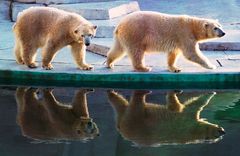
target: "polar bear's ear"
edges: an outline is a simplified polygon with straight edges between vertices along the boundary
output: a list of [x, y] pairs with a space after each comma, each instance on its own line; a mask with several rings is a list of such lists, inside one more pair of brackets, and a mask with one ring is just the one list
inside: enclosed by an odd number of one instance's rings
[[93, 29], [97, 29], [97, 26], [95, 25], [94, 24]]
[[79, 27], [75, 28], [73, 32], [76, 34], [79, 32]]
[[77, 28], [76, 30], [75, 28], [74, 33], [77, 34], [79, 30]]
[[204, 27], [207, 28], [209, 27], [209, 24], [208, 23], [204, 23]]
[[80, 26], [76, 26], [76, 27], [72, 29], [72, 31], [74, 34], [78, 34], [81, 30], [81, 27]]

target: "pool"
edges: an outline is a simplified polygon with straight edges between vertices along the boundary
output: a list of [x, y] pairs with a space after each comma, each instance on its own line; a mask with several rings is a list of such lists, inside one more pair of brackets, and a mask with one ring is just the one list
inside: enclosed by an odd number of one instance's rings
[[240, 89], [216, 89], [185, 89], [181, 90], [159, 89], [138, 90], [134, 89], [61, 87], [56, 87], [6, 86], [0, 86], [0, 155], [7, 156], [11, 156], [15, 155], [22, 156], [56, 156], [60, 155], [69, 156], [81, 155], [88, 156], [100, 155], [105, 156], [129, 156], [136, 155], [141, 156], [149, 155], [153, 156], [162, 155], [228, 155], [230, 156], [239, 155], [240, 150], [238, 146], [240, 138]]

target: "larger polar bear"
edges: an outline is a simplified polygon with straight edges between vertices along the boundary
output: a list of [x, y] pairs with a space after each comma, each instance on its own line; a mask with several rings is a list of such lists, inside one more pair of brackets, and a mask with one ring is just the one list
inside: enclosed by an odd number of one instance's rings
[[165, 51], [168, 55], [168, 69], [172, 72], [180, 72], [180, 69], [176, 67], [175, 62], [181, 52], [187, 59], [200, 65], [208, 69], [213, 69], [217, 67], [210, 62], [201, 52], [199, 48], [198, 42], [209, 39], [223, 37], [225, 33], [218, 22], [213, 20], [188, 16], [184, 15], [176, 16], [178, 15], [169, 15], [155, 12], [145, 11], [140, 11], [131, 14], [123, 18], [120, 22], [115, 30], [114, 43], [112, 47], [108, 53], [107, 61], [107, 65], [110, 69], [114, 67], [114, 62], [118, 59], [122, 57], [127, 53], [131, 60], [135, 71], [146, 72], [151, 70], [151, 68], [145, 66], [144, 58], [144, 54], [149, 52], [160, 51]]

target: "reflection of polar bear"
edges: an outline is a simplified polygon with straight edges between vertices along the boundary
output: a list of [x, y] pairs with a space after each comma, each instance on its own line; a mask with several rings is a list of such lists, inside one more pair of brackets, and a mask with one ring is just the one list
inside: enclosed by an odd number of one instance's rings
[[148, 103], [145, 100], [147, 93], [143, 91], [135, 91], [132, 96], [129, 102], [122, 96], [112, 91], [108, 93], [108, 99], [115, 109], [117, 113], [117, 127], [122, 136], [127, 139], [132, 141], [137, 144], [143, 146], [155, 146], [163, 144], [173, 144], [178, 143], [182, 144], [193, 143], [198, 143], [206, 141], [215, 142], [225, 133], [223, 129], [217, 125], [208, 122], [200, 119], [200, 113], [205, 106], [207, 105], [214, 95], [215, 94], [210, 94], [202, 95], [193, 98], [187, 101], [182, 105], [179, 100], [176, 93], [172, 92], [167, 94], [167, 105], [165, 106], [160, 105], [156, 104]]
[[46, 140], [80, 140], [91, 139], [98, 135], [99, 133], [97, 126], [92, 120], [89, 116], [87, 104], [86, 94], [90, 91], [86, 90], [81, 90], [77, 91], [74, 98], [73, 97], [72, 106], [65, 105], [57, 101], [53, 95], [51, 90], [43, 89], [43, 99], [38, 98], [37, 89], [32, 89], [18, 88], [16, 92], [16, 99], [18, 106], [18, 110], [17, 121], [22, 131], [23, 135], [28, 136], [35, 139]]

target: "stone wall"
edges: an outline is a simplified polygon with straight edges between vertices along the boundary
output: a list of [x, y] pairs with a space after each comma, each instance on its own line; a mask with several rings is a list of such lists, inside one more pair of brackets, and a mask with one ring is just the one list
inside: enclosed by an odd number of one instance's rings
[[29, 3], [36, 3], [36, 0], [13, 0], [16, 2]]
[[76, 4], [83, 3], [100, 2], [104, 2], [117, 1], [115, 0], [1, 0], [0, 3], [0, 19], [15, 21], [16, 21], [17, 15], [19, 12], [30, 7], [35, 6], [46, 6], [54, 4], [59, 4], [57, 5], [66, 4]]
[[111, 1], [116, 1], [114, 0], [14, 0], [17, 2], [32, 3], [48, 4], [56, 4], [71, 3], [81, 3], [92, 2], [96, 2]]
[[119, 20], [126, 15], [133, 12], [141, 10], [140, 9], [137, 1], [127, 0], [0, 0], [0, 20], [10, 20], [13, 22], [17, 21], [17, 17], [19, 13], [28, 8], [33, 7], [39, 6], [46, 7], [52, 7], [60, 9], [71, 12], [75, 12], [88, 20], [99, 27], [96, 35], [97, 38], [109, 38], [113, 37], [113, 31]]
[[1, 7], [0, 12], [0, 18], [2, 21], [2, 19], [6, 20], [10, 20], [10, 1], [7, 1], [3, 0], [5, 1], [0, 1], [0, 9]]

